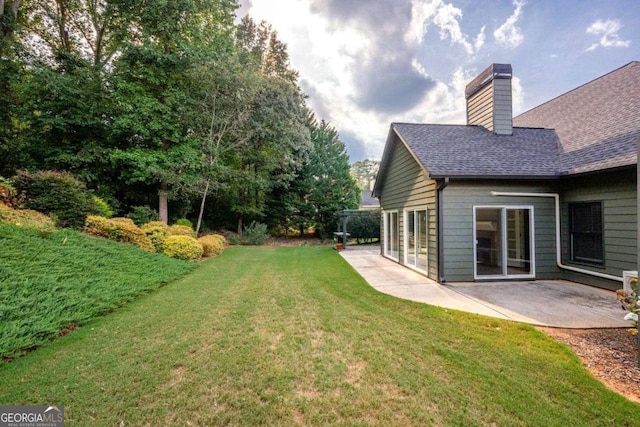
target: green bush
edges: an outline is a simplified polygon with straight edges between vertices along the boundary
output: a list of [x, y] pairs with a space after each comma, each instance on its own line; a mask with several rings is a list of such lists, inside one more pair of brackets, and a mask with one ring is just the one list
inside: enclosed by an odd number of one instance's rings
[[165, 240], [164, 245], [163, 253], [168, 256], [179, 259], [188, 260], [198, 260], [203, 254], [203, 245], [193, 237], [184, 235], [171, 235]]
[[99, 197], [94, 195], [93, 199], [95, 207], [95, 213], [106, 218], [109, 218], [113, 216], [114, 212], [105, 200]]
[[240, 243], [244, 245], [261, 245], [268, 241], [271, 237], [267, 230], [267, 225], [265, 224], [258, 223], [254, 221], [249, 226], [245, 227], [243, 233], [240, 237]]
[[193, 229], [193, 223], [189, 220], [185, 218], [181, 218], [177, 220], [176, 220], [174, 224], [176, 225], [180, 225], [189, 227], [189, 228]]
[[164, 242], [168, 236], [169, 227], [161, 221], [152, 221], [142, 225], [141, 229], [145, 234], [151, 241], [155, 248], [156, 252], [162, 253], [164, 248]]
[[69, 227], [79, 229], [83, 227], [87, 216], [91, 214], [97, 213], [98, 209], [95, 204], [92, 194], [86, 189], [85, 185], [78, 180], [71, 174], [66, 172], [46, 171], [40, 171], [33, 173], [26, 171], [19, 171], [13, 179], [14, 184], [19, 196], [19, 201], [23, 207], [45, 213], [55, 219], [58, 227]]
[[133, 244], [149, 252], [155, 252], [155, 246], [147, 235], [129, 218], [115, 218], [109, 219], [98, 216], [88, 216], [85, 225], [85, 232], [88, 234], [109, 239], [117, 242]]
[[216, 256], [223, 252], [225, 246], [226, 240], [224, 236], [212, 234], [210, 235], [206, 235], [198, 238], [198, 242], [202, 243], [203, 249], [203, 256]]
[[5, 205], [11, 207], [16, 206], [18, 201], [17, 197], [17, 193], [12, 181], [6, 178], [0, 177], [0, 205]]
[[168, 235], [181, 235], [193, 237], [195, 238], [195, 232], [192, 228], [185, 225], [179, 225], [175, 224], [168, 227]]
[[44, 214], [33, 210], [21, 210], [13, 209], [0, 203], [0, 222], [4, 223], [37, 230], [42, 236], [48, 235], [56, 230], [56, 228], [53, 220]]
[[148, 206], [135, 206], [131, 212], [125, 215], [128, 218], [132, 219], [135, 224], [139, 226], [151, 222], [159, 220], [158, 212], [152, 209]]

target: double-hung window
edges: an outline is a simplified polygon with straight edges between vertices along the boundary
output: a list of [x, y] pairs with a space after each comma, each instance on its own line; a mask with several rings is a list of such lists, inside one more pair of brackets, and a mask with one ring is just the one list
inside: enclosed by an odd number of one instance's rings
[[569, 203], [570, 227], [570, 259], [575, 262], [595, 264], [604, 264], [602, 202]]

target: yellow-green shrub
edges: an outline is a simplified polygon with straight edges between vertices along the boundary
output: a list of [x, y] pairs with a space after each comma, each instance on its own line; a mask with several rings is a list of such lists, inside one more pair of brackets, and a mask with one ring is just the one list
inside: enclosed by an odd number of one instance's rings
[[162, 253], [164, 246], [164, 242], [168, 236], [168, 231], [169, 227], [161, 221], [152, 221], [141, 226], [141, 229], [145, 234], [151, 241], [155, 248], [157, 253]]
[[47, 234], [51, 233], [56, 230], [54, 220], [42, 213], [32, 210], [27, 209], [19, 210], [11, 208], [0, 203], [0, 222], [38, 230], [39, 232]]
[[193, 237], [184, 235], [171, 235], [165, 240], [164, 245], [163, 253], [168, 256], [179, 259], [190, 260], [197, 260], [203, 255], [203, 245]]
[[85, 222], [85, 233], [92, 235], [102, 237], [119, 242], [133, 244], [143, 249], [151, 252], [155, 252], [155, 248], [152, 242], [140, 228], [134, 224], [132, 220], [128, 218], [115, 218], [109, 219], [98, 216], [88, 216]]
[[199, 238], [198, 241], [202, 244], [203, 248], [203, 256], [216, 256], [220, 254], [224, 249], [226, 240], [223, 236], [219, 235], [211, 234], [213, 235], [206, 235]]
[[184, 225], [175, 224], [168, 227], [168, 235], [170, 236], [177, 235], [181, 235], [193, 237], [195, 238], [195, 232], [192, 228], [185, 225]]

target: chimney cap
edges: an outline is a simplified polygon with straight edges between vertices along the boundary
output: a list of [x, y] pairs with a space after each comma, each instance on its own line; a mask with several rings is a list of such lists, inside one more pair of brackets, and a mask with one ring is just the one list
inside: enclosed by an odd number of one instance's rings
[[512, 68], [510, 64], [497, 64], [492, 64], [469, 83], [465, 88], [465, 96], [467, 99], [472, 96], [487, 84], [493, 80], [498, 79], [512, 79]]

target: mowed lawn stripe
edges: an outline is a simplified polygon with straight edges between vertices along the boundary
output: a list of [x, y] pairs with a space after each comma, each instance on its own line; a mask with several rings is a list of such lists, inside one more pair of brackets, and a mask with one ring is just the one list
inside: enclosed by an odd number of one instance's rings
[[582, 368], [576, 355], [530, 327], [397, 299], [371, 289], [336, 252], [326, 247], [241, 247], [228, 249], [220, 256], [203, 263], [191, 274], [14, 362], [0, 366], [0, 404], [64, 404], [69, 425], [274, 425], [311, 424], [390, 425], [640, 425], [640, 407], [605, 388]]

